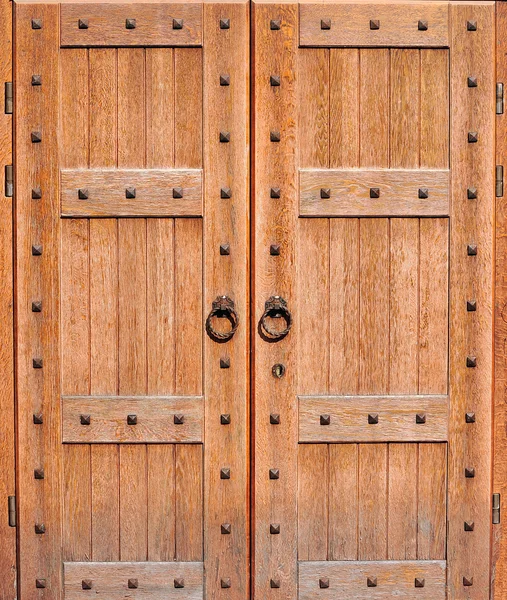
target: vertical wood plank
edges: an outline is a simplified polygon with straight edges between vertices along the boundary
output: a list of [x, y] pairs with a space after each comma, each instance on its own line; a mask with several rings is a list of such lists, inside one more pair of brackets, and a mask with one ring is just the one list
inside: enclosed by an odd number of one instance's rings
[[[237, 600], [247, 598], [250, 592], [249, 579], [249, 513], [248, 448], [249, 398], [247, 341], [249, 337], [248, 282], [249, 154], [248, 150], [249, 70], [249, 25], [250, 6], [245, 1], [226, 5], [210, 3], [203, 4], [204, 39], [203, 60], [203, 78], [204, 100], [203, 109], [204, 179], [205, 211], [203, 223], [204, 249], [204, 315], [208, 314], [217, 295], [227, 295], [233, 300], [240, 319], [240, 326], [233, 339], [225, 344], [218, 344], [206, 335], [204, 339], [205, 399], [204, 496], [204, 567], [206, 572], [205, 595], [208, 600]], [[219, 245], [228, 242], [232, 252], [227, 256], [220, 256]], [[220, 74], [230, 74], [231, 86], [220, 86]], [[221, 534], [221, 524], [231, 522], [231, 535]], [[221, 131], [230, 133], [230, 141], [224, 144], [218, 140]], [[221, 198], [221, 187], [231, 188], [231, 199]], [[231, 479], [220, 479], [221, 468], [230, 468]], [[220, 369], [221, 357], [229, 358], [231, 368]], [[220, 29], [220, 19], [230, 19], [230, 29]], [[221, 424], [221, 414], [230, 414], [230, 425]], [[231, 587], [222, 587], [230, 581]]]
[[92, 445], [91, 452], [92, 492], [92, 557], [94, 561], [115, 561], [120, 560], [120, 523], [119, 490], [119, 447], [115, 445]]
[[145, 140], [146, 136], [145, 125], [145, 48], [119, 48], [117, 52], [118, 86], [118, 167], [143, 167], [145, 163]]
[[[15, 219], [17, 244], [16, 269], [17, 392], [19, 401], [17, 407], [17, 433], [18, 455], [17, 471], [18, 529], [20, 571], [18, 593], [20, 598], [31, 600], [40, 597], [34, 583], [37, 578], [46, 578], [46, 600], [62, 599], [61, 537], [62, 464], [60, 407], [59, 322], [60, 291], [59, 270], [60, 216], [58, 148], [57, 144], [59, 100], [59, 5], [15, 4], [15, 82], [16, 175], [15, 179], [16, 215]], [[31, 312], [31, 304], [35, 294], [44, 301], [44, 315]], [[31, 197], [31, 189], [37, 185], [41, 186], [44, 202], [35, 204]], [[37, 93], [31, 84], [33, 73], [40, 73], [45, 83]], [[45, 480], [34, 480], [34, 467], [44, 466]], [[35, 144], [31, 141], [31, 131], [41, 131], [42, 142]], [[36, 357], [43, 358], [43, 369], [33, 369], [32, 360]], [[32, 244], [42, 244], [42, 255], [32, 256]], [[31, 20], [41, 18], [44, 25], [42, 29], [32, 29]], [[43, 425], [34, 425], [33, 413], [43, 413]], [[35, 534], [35, 523], [45, 525], [45, 534]]]
[[63, 466], [64, 478], [63, 489], [64, 493], [63, 502], [63, 560], [70, 561], [84, 561], [91, 560], [91, 535], [92, 531], [91, 524], [92, 515], [91, 488], [91, 452], [90, 445], [73, 445], [63, 445]]
[[359, 72], [359, 50], [351, 48], [330, 49], [330, 83], [329, 87], [330, 101], [329, 126], [329, 167], [334, 168], [359, 167]]
[[329, 457], [328, 446], [324, 444], [304, 444], [299, 446], [298, 467], [299, 471], [298, 478], [298, 560], [327, 560], [328, 532]]
[[147, 533], [148, 552], [147, 559], [151, 561], [174, 561], [176, 557], [176, 538], [175, 534], [176, 520], [175, 445], [147, 445], [148, 477], [148, 529]]
[[203, 561], [203, 502], [202, 483], [203, 479], [202, 462], [202, 447], [198, 445], [177, 445], [175, 460], [176, 486], [176, 525], [175, 529], [176, 545], [176, 561]]
[[446, 557], [446, 506], [447, 484], [447, 449], [445, 444], [419, 444], [418, 471], [418, 525], [417, 548], [418, 560], [440, 560]]
[[[495, 50], [494, 4], [471, 3], [466, 5], [451, 3], [451, 94], [453, 109], [453, 126], [451, 132], [451, 151], [452, 195], [450, 255], [450, 377], [448, 535], [448, 575], [449, 595], [457, 600], [475, 600], [488, 598], [490, 591], [491, 490], [491, 427], [492, 423], [491, 398], [493, 379], [492, 365], [493, 259], [494, 122], [495, 72], [493, 59]], [[467, 87], [467, 77], [472, 73], [477, 73], [482, 83], [476, 88]], [[466, 190], [470, 184], [478, 189], [479, 198], [475, 202], [468, 199]], [[472, 296], [476, 298], [478, 310], [473, 312], [466, 311], [466, 301]], [[467, 479], [464, 475], [465, 465], [475, 468], [475, 478]], [[476, 256], [467, 255], [467, 244], [477, 244], [478, 252]], [[468, 143], [468, 134], [477, 130], [479, 137], [478, 143]], [[476, 356], [476, 368], [467, 367], [467, 356]], [[477, 21], [477, 32], [467, 30], [467, 21]], [[475, 412], [475, 423], [467, 423], [464, 414]], [[474, 521], [474, 531], [465, 531], [464, 521]], [[473, 586], [464, 585], [472, 579]]]

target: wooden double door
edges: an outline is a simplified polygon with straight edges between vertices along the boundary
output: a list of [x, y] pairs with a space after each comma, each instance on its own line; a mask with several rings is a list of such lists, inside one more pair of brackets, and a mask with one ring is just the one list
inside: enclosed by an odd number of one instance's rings
[[15, 283], [18, 599], [278, 600], [349, 599], [485, 600], [490, 595], [493, 336], [495, 117], [495, 2], [393, 1], [386, 2], [286, 3], [14, 3]]

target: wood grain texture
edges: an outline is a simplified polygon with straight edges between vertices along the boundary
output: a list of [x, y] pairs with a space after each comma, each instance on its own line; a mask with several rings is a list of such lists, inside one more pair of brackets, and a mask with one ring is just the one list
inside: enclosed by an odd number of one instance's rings
[[[57, 134], [59, 107], [59, 5], [15, 5], [15, 82], [16, 173], [15, 194], [17, 199], [15, 223], [17, 246], [16, 267], [17, 390], [20, 400], [17, 407], [18, 481], [18, 525], [20, 572], [17, 594], [28, 600], [39, 598], [40, 594], [34, 583], [37, 578], [46, 579], [46, 596], [48, 600], [62, 599], [61, 548], [62, 471], [60, 405], [58, 399], [60, 392], [60, 354], [58, 349], [60, 296], [59, 267], [60, 221], [58, 212], [59, 186]], [[46, 83], [36, 92], [30, 82], [33, 73], [40, 73]], [[31, 189], [37, 185], [41, 187], [45, 201], [38, 203], [31, 200]], [[43, 300], [43, 313], [32, 313], [31, 304], [36, 297]], [[43, 481], [34, 479], [34, 468], [44, 467], [45, 477]], [[42, 141], [37, 144], [31, 143], [31, 131], [41, 131]], [[32, 363], [33, 357], [43, 357], [43, 369], [34, 369]], [[32, 18], [42, 18], [43, 29], [32, 30]], [[42, 255], [32, 256], [32, 244], [42, 244]], [[43, 425], [34, 425], [33, 413], [43, 413]], [[45, 524], [45, 534], [35, 534], [34, 524]]]
[[[188, 3], [146, 3], [141, 5], [123, 4], [80, 4], [66, 3], [61, 6], [61, 45], [89, 47], [100, 46], [202, 46], [202, 7], [200, 3], [186, 2]], [[173, 19], [182, 19], [183, 23], [181, 29], [173, 28]], [[88, 19], [88, 28], [80, 29], [78, 24], [80, 19]], [[126, 19], [135, 19], [135, 28], [126, 29]]]
[[[371, 396], [299, 396], [299, 429], [301, 442], [349, 442], [410, 441], [446, 441], [448, 429], [448, 396], [382, 396], [375, 395]], [[378, 415], [378, 424], [368, 424], [368, 414]], [[321, 425], [320, 420], [321, 415], [330, 415], [330, 425]], [[426, 423], [416, 423], [416, 414], [423, 414], [426, 418]]]
[[[300, 3], [300, 29], [299, 33], [301, 46], [355, 46], [444, 47], [449, 45], [449, 11], [447, 2], [432, 3], [428, 2], [406, 6], [394, 3], [346, 4], [323, 5], [306, 3]], [[331, 19], [331, 29], [321, 29], [321, 19]], [[418, 30], [418, 20], [428, 21], [428, 30]], [[370, 20], [380, 20], [380, 27], [375, 30], [370, 28]]]
[[[407, 169], [399, 170], [390, 169], [380, 170], [331, 170], [305, 169], [300, 171], [300, 216], [328, 216], [332, 217], [347, 216], [367, 217], [378, 216], [447, 216], [449, 212], [449, 171], [411, 170]], [[379, 188], [380, 198], [371, 198], [370, 188]], [[330, 198], [321, 198], [321, 189], [330, 189]], [[428, 198], [419, 198], [421, 189], [428, 191]]]
[[[203, 405], [202, 398], [194, 397], [145, 397], [139, 396], [121, 397], [63, 396], [62, 401], [62, 410], [63, 442], [84, 443], [109, 443], [198, 442], [202, 441], [203, 420]], [[81, 425], [80, 418], [82, 414], [90, 416], [90, 425]], [[127, 422], [128, 415], [137, 415], [137, 424], [130, 426]], [[174, 423], [182, 415], [183, 423]]]
[[[407, 600], [444, 600], [446, 596], [446, 561], [374, 561], [362, 562], [338, 561], [336, 562], [301, 562], [299, 566], [299, 600], [306, 600], [321, 597], [338, 597], [342, 596], [359, 600], [368, 600], [372, 598], [384, 600], [399, 596]], [[329, 588], [320, 590], [319, 581], [321, 577], [329, 578]], [[373, 588], [366, 585], [369, 577], [377, 577], [377, 587]], [[424, 588], [415, 588], [415, 578], [421, 578], [425, 580]]]
[[[151, 169], [147, 170], [121, 169], [112, 170], [83, 169], [79, 170], [62, 170], [61, 175], [61, 206], [62, 216], [88, 217], [177, 216], [202, 216], [202, 172], [198, 170], [177, 170], [171, 169], [163, 170]], [[135, 188], [135, 198], [127, 198], [127, 188]], [[86, 190], [88, 198], [84, 199], [79, 197], [79, 189]], [[175, 199], [174, 194], [183, 196]]]
[[[448, 516], [448, 577], [449, 595], [457, 600], [488, 599], [490, 591], [492, 398], [493, 375], [493, 275], [494, 207], [493, 203], [494, 177], [494, 51], [494, 4], [471, 4], [451, 6], [451, 98], [455, 107], [451, 139], [452, 204], [450, 250], [450, 402]], [[480, 74], [481, 84], [476, 88], [467, 88], [466, 79], [472, 72]], [[477, 187], [481, 200], [470, 201], [465, 190], [469, 184]], [[481, 139], [475, 144], [466, 143], [468, 131], [478, 131]], [[477, 311], [467, 313], [466, 300], [472, 297], [477, 301]], [[478, 21], [478, 36], [467, 30], [467, 20]], [[466, 358], [469, 354], [477, 357], [477, 368], [466, 368]], [[471, 243], [477, 244], [479, 250], [476, 256], [467, 255], [466, 245]], [[471, 479], [463, 477], [466, 466], [475, 468], [475, 477]], [[467, 423], [463, 415], [468, 412], [475, 412], [475, 423]], [[464, 530], [464, 521], [474, 521], [474, 532]], [[473, 586], [463, 586], [463, 578], [472, 578]]]
[[[65, 593], [66, 600], [80, 600], [91, 592], [87, 590], [83, 591], [82, 580], [92, 580], [91, 594], [98, 600], [120, 600], [132, 596], [144, 600], [156, 597], [163, 597], [169, 600], [175, 600], [181, 598], [182, 592], [187, 600], [203, 600], [203, 564], [196, 562], [101, 562], [67, 562], [63, 564], [64, 571]], [[175, 579], [183, 579], [184, 589], [176, 588], [174, 583]], [[137, 579], [137, 586], [135, 590], [129, 588], [128, 583], [130, 579]]]

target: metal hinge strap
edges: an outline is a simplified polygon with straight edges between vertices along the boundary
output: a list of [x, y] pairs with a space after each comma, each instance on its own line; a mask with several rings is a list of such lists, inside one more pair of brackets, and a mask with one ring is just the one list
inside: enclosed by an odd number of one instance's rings
[[15, 496], [9, 496], [8, 499], [8, 518], [9, 526], [12, 527], [16, 527], [16, 501]]
[[5, 165], [5, 197], [13, 197], [14, 188], [13, 171], [13, 165]]
[[500, 524], [500, 495], [499, 493], [495, 493], [494, 495], [493, 493], [492, 504], [492, 523], [495, 524]]
[[496, 165], [495, 180], [495, 194], [497, 198], [503, 197], [504, 193], [504, 170], [502, 165]]
[[496, 114], [503, 114], [504, 112], [504, 87], [503, 83], [497, 83], [496, 86]]
[[5, 114], [12, 114], [13, 112], [13, 86], [12, 82], [6, 82], [5, 85]]

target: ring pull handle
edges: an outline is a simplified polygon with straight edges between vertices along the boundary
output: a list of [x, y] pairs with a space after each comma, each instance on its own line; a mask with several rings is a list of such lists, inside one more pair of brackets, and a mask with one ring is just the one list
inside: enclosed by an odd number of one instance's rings
[[[275, 340], [279, 340], [285, 337], [290, 331], [292, 324], [292, 316], [288, 308], [287, 303], [281, 296], [272, 296], [265, 302], [265, 309], [259, 324], [262, 331], [269, 339]], [[267, 320], [269, 318], [281, 318], [285, 319], [285, 328], [282, 330], [278, 330], [274, 329], [268, 325]]]
[[[234, 335], [237, 330], [239, 323], [239, 317], [235, 309], [235, 305], [233, 300], [227, 296], [218, 296], [212, 303], [212, 308], [206, 320], [206, 330], [209, 336], [214, 340], [218, 342], [222, 342], [230, 340]], [[213, 320], [216, 318], [225, 318], [231, 323], [231, 329], [225, 332], [221, 332], [214, 329], [213, 324]]]

